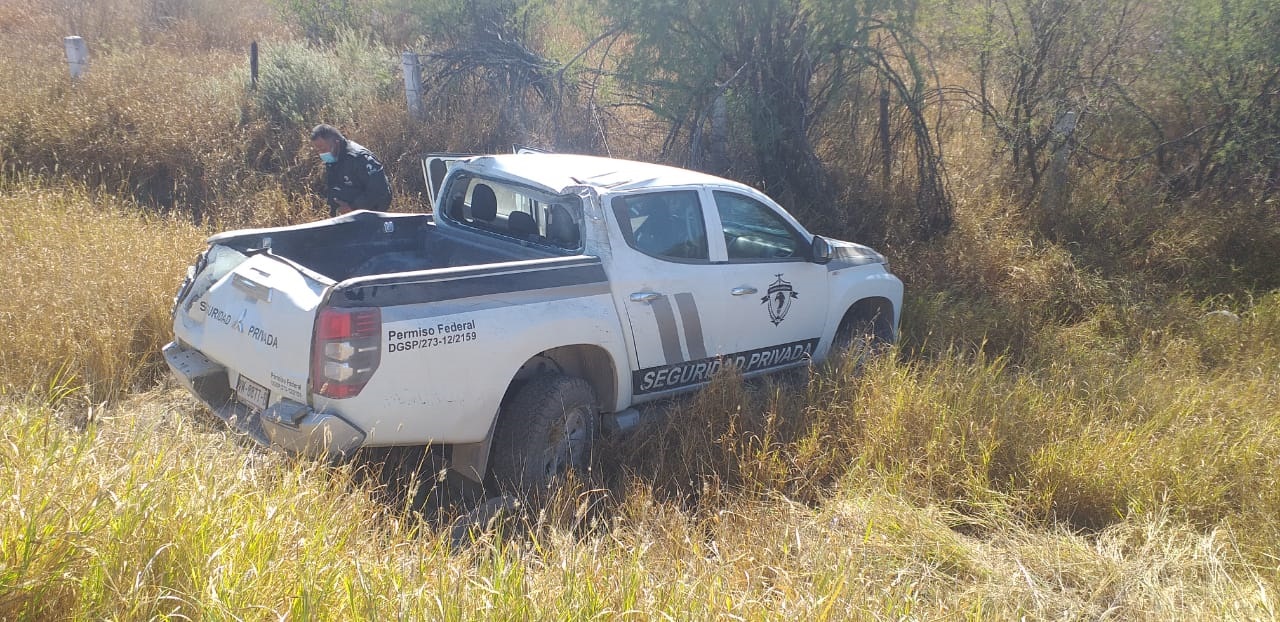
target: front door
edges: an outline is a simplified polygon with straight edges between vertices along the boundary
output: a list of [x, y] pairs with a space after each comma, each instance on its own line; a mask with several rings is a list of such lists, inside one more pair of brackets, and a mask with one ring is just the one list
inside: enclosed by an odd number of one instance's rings
[[614, 270], [610, 279], [619, 308], [626, 309], [626, 319], [631, 325], [634, 349], [632, 392], [637, 401], [690, 388], [708, 380], [718, 367], [717, 359], [732, 352], [736, 344], [731, 330], [714, 311], [716, 304], [710, 301], [722, 291], [720, 272], [725, 266], [713, 263], [700, 187], [629, 193], [613, 196], [608, 207], [615, 224], [610, 230]]
[[731, 330], [736, 366], [746, 374], [805, 362], [814, 354], [825, 324], [828, 302], [828, 275], [826, 267], [810, 261], [809, 241], [774, 208], [749, 195], [732, 190], [716, 190], [709, 192], [715, 215], [710, 224], [724, 239], [724, 263], [719, 265], [721, 292], [709, 301], [715, 305], [713, 310]]
[[[610, 276], [617, 302], [631, 325], [635, 356], [632, 389], [638, 401], [691, 388], [705, 382], [727, 364], [747, 374], [802, 362], [814, 352], [824, 319], [826, 270], [803, 259], [808, 249], [799, 235], [784, 240], [769, 233], [779, 231], [779, 225], [765, 216], [738, 217], [743, 210], [734, 204], [722, 210], [716, 202], [730, 201], [702, 187], [622, 194], [611, 199], [610, 212], [617, 226], [612, 228], [615, 272]], [[734, 231], [755, 227], [739, 234], [745, 241], [760, 238], [757, 255], [741, 257], [740, 249], [730, 250], [721, 239], [722, 220]]]

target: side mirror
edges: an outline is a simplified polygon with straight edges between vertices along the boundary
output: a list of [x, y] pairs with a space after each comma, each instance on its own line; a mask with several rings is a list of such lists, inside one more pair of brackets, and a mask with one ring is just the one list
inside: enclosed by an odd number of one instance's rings
[[811, 245], [811, 262], [818, 264], [826, 264], [830, 262], [832, 258], [832, 248], [829, 242], [821, 236], [815, 235], [812, 240]]

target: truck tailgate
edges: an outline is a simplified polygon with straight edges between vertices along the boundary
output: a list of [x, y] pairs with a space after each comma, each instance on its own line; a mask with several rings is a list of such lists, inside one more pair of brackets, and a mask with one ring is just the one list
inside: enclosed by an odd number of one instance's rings
[[300, 271], [293, 266], [266, 253], [259, 253], [249, 257], [188, 304], [179, 305], [175, 319], [175, 335], [184, 344], [199, 351], [211, 361], [226, 368], [228, 382], [237, 400], [253, 411], [260, 411], [284, 398], [306, 404], [311, 339], [316, 312], [328, 285]]

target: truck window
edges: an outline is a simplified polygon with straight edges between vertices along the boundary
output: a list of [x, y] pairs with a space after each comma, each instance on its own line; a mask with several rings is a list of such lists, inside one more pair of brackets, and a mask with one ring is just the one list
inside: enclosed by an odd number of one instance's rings
[[612, 208], [628, 245], [643, 253], [657, 258], [677, 261], [708, 260], [708, 247], [705, 226], [697, 192], [693, 190], [681, 190], [637, 194], [617, 197], [612, 200]]
[[713, 195], [722, 224], [727, 250], [728, 259], [732, 262], [761, 261], [773, 261], [803, 257], [806, 244], [787, 222], [774, 210], [754, 198], [730, 192], [714, 191]]
[[459, 175], [450, 182], [443, 198], [443, 216], [454, 223], [564, 250], [578, 250], [582, 249], [581, 218], [582, 211], [580, 199], [574, 196], [557, 196], [544, 194], [534, 189], [490, 180]]

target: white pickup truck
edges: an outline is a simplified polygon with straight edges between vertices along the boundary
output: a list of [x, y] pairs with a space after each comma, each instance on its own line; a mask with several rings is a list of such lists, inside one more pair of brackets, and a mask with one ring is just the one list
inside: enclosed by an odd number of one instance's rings
[[221, 418], [263, 443], [311, 455], [345, 456], [360, 447], [431, 446], [443, 451], [451, 469], [472, 480], [528, 492], [552, 483], [568, 469], [586, 469], [595, 436], [606, 422], [633, 419], [636, 404], [695, 389], [728, 365], [748, 376], [811, 364], [863, 334], [884, 343], [895, 339], [903, 289], [882, 255], [864, 246], [814, 236], [767, 196], [743, 184], [679, 168], [594, 157], [552, 153], [425, 159], [423, 167], [436, 198], [433, 215], [359, 212], [304, 225], [228, 232], [211, 237], [177, 294], [173, 316], [174, 339], [163, 352], [175, 376]]

